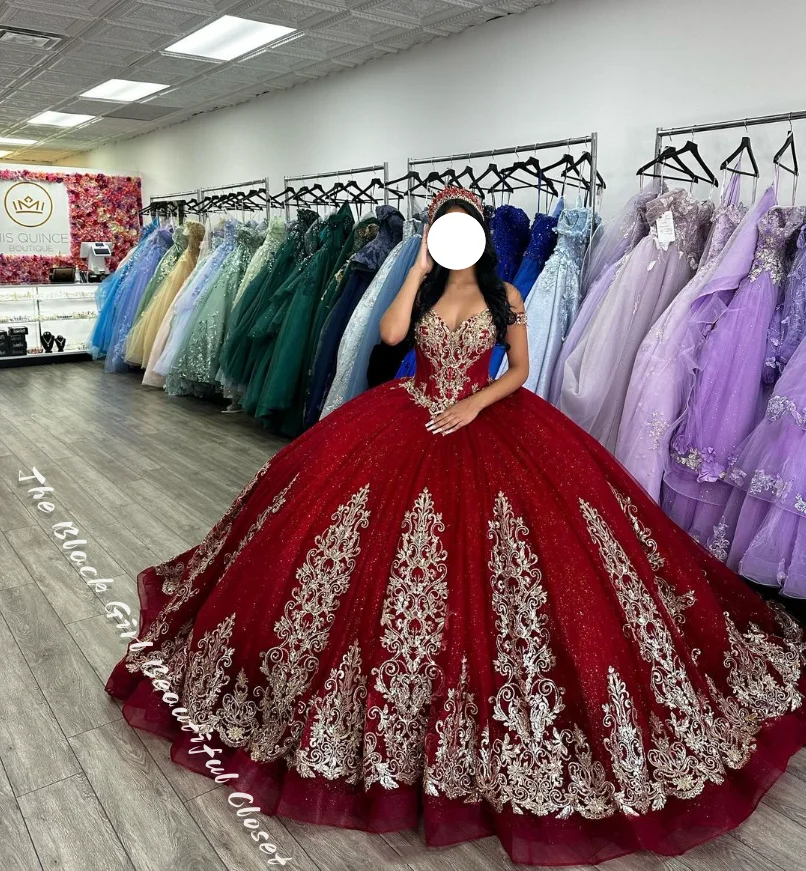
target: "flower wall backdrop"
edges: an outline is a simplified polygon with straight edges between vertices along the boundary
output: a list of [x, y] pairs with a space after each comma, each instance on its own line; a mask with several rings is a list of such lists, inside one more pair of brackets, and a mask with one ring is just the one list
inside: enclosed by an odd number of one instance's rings
[[82, 241], [110, 240], [114, 243], [113, 253], [108, 263], [111, 272], [139, 239], [140, 222], [139, 211], [142, 207], [141, 181], [139, 177], [112, 176], [101, 174], [42, 172], [27, 170], [0, 170], [0, 180], [14, 180], [64, 183], [67, 191], [70, 213], [71, 255], [58, 257], [34, 255], [0, 255], [0, 284], [22, 283], [35, 284], [48, 282], [51, 266], [72, 266], [80, 263], [79, 251]]

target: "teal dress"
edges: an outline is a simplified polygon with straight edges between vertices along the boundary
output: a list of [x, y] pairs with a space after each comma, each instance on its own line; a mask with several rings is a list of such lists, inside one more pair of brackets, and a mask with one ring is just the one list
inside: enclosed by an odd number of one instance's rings
[[242, 226], [237, 233], [235, 248], [224, 261], [209, 290], [195, 308], [184, 342], [175, 359], [166, 380], [165, 391], [172, 395], [190, 394], [205, 397], [221, 391], [218, 376], [220, 369], [220, 353], [233, 305], [243, 277], [255, 252], [262, 241], [262, 233], [254, 227]]
[[288, 234], [273, 256], [241, 292], [232, 313], [231, 323], [220, 356], [222, 372], [228, 384], [238, 388], [238, 392], [243, 392], [249, 384], [255, 365], [261, 358], [251, 334], [258, 320], [264, 313], [274, 294], [288, 279], [304, 255], [304, 245], [307, 231], [319, 218], [312, 210], [300, 209], [296, 221], [289, 230]]
[[258, 380], [253, 378], [243, 406], [259, 417], [270, 420], [276, 411], [284, 411], [290, 408], [300, 388], [307, 348], [307, 342], [317, 306], [328, 283], [338, 265], [338, 259], [354, 225], [350, 206], [345, 204], [324, 222], [319, 239], [319, 246], [291, 281], [283, 296], [289, 300], [284, 313], [281, 305], [275, 312], [269, 328], [276, 336], [268, 350], [268, 364], [265, 368], [265, 378]]

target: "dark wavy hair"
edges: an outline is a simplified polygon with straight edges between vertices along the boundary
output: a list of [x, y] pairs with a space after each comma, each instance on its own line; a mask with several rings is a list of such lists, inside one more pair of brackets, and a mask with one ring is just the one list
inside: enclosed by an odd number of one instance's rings
[[[486, 243], [484, 252], [475, 265], [476, 276], [482, 295], [492, 315], [496, 330], [498, 342], [506, 345], [505, 337], [509, 326], [515, 322], [515, 315], [510, 305], [504, 284], [496, 272], [498, 260], [493, 244], [489, 229], [477, 210], [470, 203], [457, 199], [451, 199], [442, 204], [434, 216], [435, 221], [453, 207], [458, 206], [478, 221], [484, 229]], [[444, 293], [450, 270], [436, 263], [419, 290], [412, 310], [412, 328], [409, 339], [413, 337], [413, 328], [425, 314], [434, 306]]]

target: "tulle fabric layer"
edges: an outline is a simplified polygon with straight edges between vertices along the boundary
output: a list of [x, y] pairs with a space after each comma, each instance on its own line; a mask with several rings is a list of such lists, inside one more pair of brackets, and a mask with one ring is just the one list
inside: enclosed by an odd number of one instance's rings
[[[767, 606], [739, 579], [672, 525], [608, 453], [540, 399], [522, 390], [483, 413], [470, 426], [449, 437], [431, 435], [424, 427], [430, 416], [395, 382], [372, 391], [334, 412], [277, 455], [228, 514], [225, 543], [194, 583], [195, 594], [173, 615], [169, 636], [191, 620], [196, 641], [234, 614], [232, 675], [243, 668], [251, 687], [261, 683], [260, 654], [278, 643], [273, 630], [299, 582], [297, 571], [340, 506], [368, 485], [368, 518], [347, 590], [331, 612], [329, 635], [304, 698], [311, 701], [327, 694], [327, 681], [353, 641], [359, 643], [366, 675], [387, 659], [381, 618], [406, 515], [426, 489], [440, 519], [431, 518], [445, 551], [448, 582], [444, 634], [436, 658], [442, 678], [432, 689], [423, 751], [432, 763], [449, 687], [456, 687], [466, 666], [469, 691], [479, 706], [479, 723], [501, 734], [488, 702], [502, 686], [496, 667], [500, 630], [490, 606], [490, 524], [501, 493], [524, 524], [523, 538], [536, 556], [546, 597], [546, 627], [556, 662], [549, 675], [565, 690], [558, 728], [577, 722], [589, 739], [596, 758], [608, 760], [602, 705], [608, 702], [606, 674], [612, 666], [628, 686], [644, 733], [650, 735], [649, 714], [669, 715], [653, 698], [649, 669], [624, 631], [625, 617], [579, 506], [581, 498], [598, 510], [647, 586], [654, 590], [654, 571], [611, 487], [629, 496], [663, 554], [673, 555], [663, 570], [665, 581], [680, 594], [691, 589], [697, 597], [682, 626], [669, 625], [678, 655], [697, 690], [709, 694], [703, 675], [723, 676], [726, 641], [723, 612], [728, 609], [742, 631], [753, 621], [765, 631], [778, 631]], [[375, 783], [367, 791], [342, 779], [302, 777], [283, 762], [256, 763], [242, 750], [224, 746], [223, 767], [239, 774], [237, 789], [253, 794], [263, 810], [305, 821], [380, 832], [413, 828], [422, 816], [428, 843], [439, 847], [496, 833], [515, 862], [548, 865], [595, 863], [641, 849], [675, 855], [739, 824], [786, 766], [789, 756], [806, 742], [804, 715], [799, 711], [770, 723], [758, 736], [758, 748], [744, 768], [728, 771], [722, 785], [709, 784], [694, 800], [669, 799], [664, 809], [635, 817], [618, 814], [597, 821], [494, 810], [489, 804], [424, 794], [420, 781], [388, 790]], [[189, 754], [190, 744], [148, 681], [119, 663], [109, 680], [107, 691], [125, 700], [124, 715], [131, 724], [169, 738], [174, 761], [201, 772], [204, 757]], [[140, 574], [141, 638], [165, 603], [164, 569]], [[224, 560], [246, 537], [259, 515], [264, 525], [225, 571]], [[368, 680], [366, 706], [384, 704], [372, 680]], [[286, 487], [289, 501], [276, 514], [268, 509]], [[310, 718], [300, 734], [303, 747], [312, 740]], [[169, 564], [186, 566], [192, 551]], [[374, 720], [367, 716], [361, 727], [371, 732]]]

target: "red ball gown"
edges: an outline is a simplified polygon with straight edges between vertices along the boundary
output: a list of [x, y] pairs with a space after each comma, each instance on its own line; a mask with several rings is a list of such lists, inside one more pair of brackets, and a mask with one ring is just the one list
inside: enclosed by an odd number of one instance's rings
[[200, 545], [138, 577], [142, 609], [140, 638], [154, 647], [128, 653], [110, 676], [107, 691], [124, 700], [128, 722], [171, 739], [173, 760], [199, 771], [207, 757], [189, 753], [190, 739], [140, 668], [158, 656], [192, 721], [211, 733], [225, 771], [238, 773], [237, 789], [253, 795], [264, 811], [310, 822], [384, 832], [416, 827], [421, 817], [429, 845], [447, 845], [495, 833], [515, 862], [548, 865], [597, 863], [634, 850], [676, 854], [740, 824], [806, 741], [801, 629], [780, 607], [770, 606], [670, 521], [607, 451], [549, 404], [523, 389], [483, 410], [471, 424], [446, 437], [425, 429], [431, 414], [484, 387], [495, 336], [490, 312], [481, 312], [452, 330], [431, 310], [417, 326], [417, 377], [388, 383], [346, 404], [278, 453], [262, 468]]

